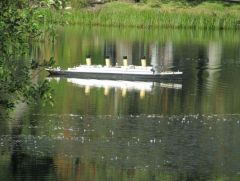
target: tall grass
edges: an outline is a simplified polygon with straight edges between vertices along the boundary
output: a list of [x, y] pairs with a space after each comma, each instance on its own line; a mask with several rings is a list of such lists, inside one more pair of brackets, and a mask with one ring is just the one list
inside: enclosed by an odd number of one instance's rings
[[67, 11], [57, 11], [43, 10], [45, 15], [45, 21], [46, 23], [50, 21], [53, 23], [62, 24], [73, 24], [105, 26], [128, 27], [151, 28], [151, 27], [180, 28], [205, 29], [240, 29], [240, 13], [236, 9], [230, 8], [219, 9], [214, 9], [202, 7], [178, 8], [150, 8], [146, 6], [138, 6], [126, 3], [121, 3], [115, 2], [107, 4], [99, 10], [90, 10], [86, 9]]

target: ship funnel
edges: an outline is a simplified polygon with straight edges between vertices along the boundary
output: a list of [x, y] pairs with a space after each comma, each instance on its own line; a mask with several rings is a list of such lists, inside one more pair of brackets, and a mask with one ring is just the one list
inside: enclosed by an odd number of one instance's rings
[[110, 58], [111, 57], [107, 56], [105, 58], [105, 63], [106, 67], [110, 67], [111, 65]]
[[146, 57], [144, 55], [141, 59], [141, 65], [142, 67], [146, 67], [147, 65], [146, 61]]
[[89, 54], [86, 58], [86, 65], [91, 66], [91, 56]]
[[123, 56], [123, 66], [126, 67], [128, 66], [128, 61], [127, 56]]

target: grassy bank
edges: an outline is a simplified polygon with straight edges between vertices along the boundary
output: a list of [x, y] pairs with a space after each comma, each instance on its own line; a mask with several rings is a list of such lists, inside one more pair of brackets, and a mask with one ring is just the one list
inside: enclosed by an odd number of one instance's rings
[[203, 3], [193, 6], [184, 4], [168, 3], [159, 5], [156, 7], [151, 4], [134, 4], [128, 3], [112, 2], [104, 5], [100, 8], [88, 8], [82, 9], [55, 11], [47, 9], [42, 9], [44, 15], [45, 15], [43, 20], [45, 23], [66, 24], [94, 25], [101, 26], [136, 27], [147, 28], [151, 27], [180, 28], [207, 29], [240, 29], [240, 5], [232, 5], [220, 3]]

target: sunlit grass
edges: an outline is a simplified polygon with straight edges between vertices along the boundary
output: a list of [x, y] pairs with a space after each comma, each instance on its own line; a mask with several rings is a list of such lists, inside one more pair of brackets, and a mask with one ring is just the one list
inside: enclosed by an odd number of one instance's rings
[[224, 4], [216, 3], [203, 3], [196, 6], [174, 4], [161, 4], [161, 6], [157, 8], [153, 8], [148, 4], [139, 4], [123, 3], [115, 2], [113, 3], [108, 3], [99, 10], [92, 10], [86, 9], [67, 11], [63, 11], [61, 12], [45, 10], [47, 12], [44, 12], [46, 21], [52, 21], [53, 23], [66, 24], [96, 25], [99, 26], [111, 26], [124, 27], [126, 26], [131, 27], [150, 28], [154, 27], [157, 28], [161, 27], [170, 28], [182, 28], [205, 29], [240, 29], [240, 15], [239, 10], [240, 6], [236, 5], [231, 7], [225, 6]]

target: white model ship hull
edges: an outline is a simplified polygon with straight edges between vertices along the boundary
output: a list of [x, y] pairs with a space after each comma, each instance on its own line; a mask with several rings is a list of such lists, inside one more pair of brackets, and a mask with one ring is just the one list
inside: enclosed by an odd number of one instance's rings
[[155, 81], [170, 80], [168, 81], [174, 80], [174, 81], [183, 79], [182, 78], [182, 72], [177, 71], [177, 72], [168, 71], [162, 72], [158, 72], [153, 70], [152, 67], [129, 66], [127, 67], [112, 67], [92, 66], [80, 66], [78, 67], [70, 68], [66, 70], [56, 69], [45, 69], [53, 76], [61, 76], [73, 78], [95, 79], [116, 80], [121, 80], [142, 81]]

